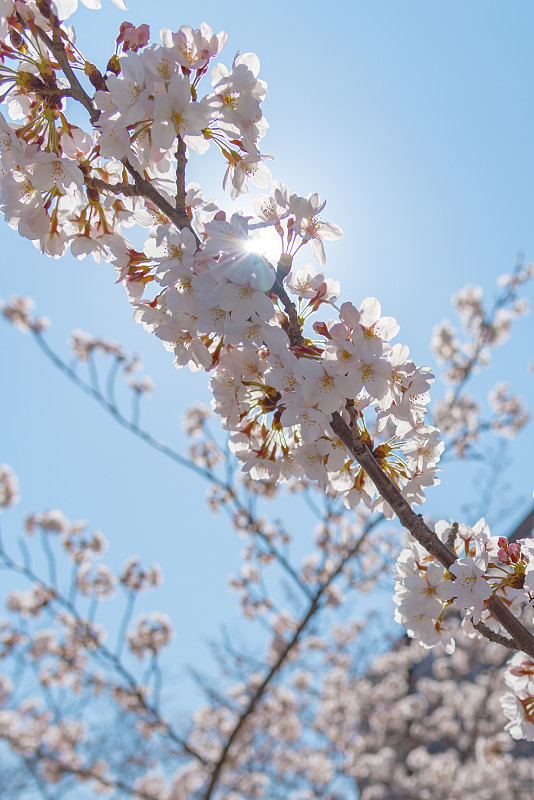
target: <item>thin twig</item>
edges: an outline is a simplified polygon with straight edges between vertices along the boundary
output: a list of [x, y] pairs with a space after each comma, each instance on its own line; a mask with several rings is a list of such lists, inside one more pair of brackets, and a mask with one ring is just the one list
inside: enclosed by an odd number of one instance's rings
[[176, 159], [177, 163], [176, 170], [176, 208], [187, 217], [186, 206], [186, 199], [185, 176], [187, 163], [186, 150], [186, 145], [182, 138], [178, 135], [178, 143], [176, 153]]
[[[127, 670], [118, 657], [107, 648], [103, 643], [99, 643], [97, 652], [104, 662], [112, 666], [118, 675], [123, 678], [143, 708], [149, 715], [152, 722], [161, 727], [173, 742], [182, 748], [184, 752], [193, 757], [204, 765], [208, 764], [207, 760], [175, 732], [168, 722], [162, 719], [157, 708], [149, 704], [140, 689], [133, 675]], [[3, 548], [0, 542], [0, 557], [11, 570], [24, 576], [30, 580], [36, 582], [50, 594], [50, 604], [56, 603], [70, 613], [77, 622], [84, 622], [77, 609], [69, 601], [44, 581], [30, 568], [13, 560]]]
[[455, 520], [452, 524], [451, 529], [449, 535], [447, 539], [447, 547], [452, 551], [454, 547], [455, 540], [458, 533], [459, 525]]
[[[123, 427], [152, 448], [161, 453], [176, 463], [194, 472], [209, 482], [220, 488], [227, 493], [235, 511], [244, 515], [249, 527], [262, 541], [281, 566], [309, 599], [312, 595], [310, 589], [285, 557], [271, 541], [268, 535], [262, 531], [261, 526], [250, 511], [240, 500], [236, 491], [229, 481], [221, 480], [212, 472], [197, 465], [154, 437], [120, 412], [112, 398], [108, 399], [98, 389], [82, 380], [72, 368], [62, 360], [50, 347], [40, 332], [32, 330], [32, 334], [40, 349], [53, 364], [79, 388], [93, 399]], [[224, 508], [231, 515], [231, 507], [225, 503]]]
[[96, 178], [89, 176], [85, 176], [84, 179], [85, 184], [88, 188], [113, 194], [121, 194], [127, 196], [139, 196], [139, 191], [136, 185], [122, 182], [111, 184], [102, 179]]
[[210, 800], [217, 784], [230, 750], [247, 720], [252, 715], [271, 683], [294, 649], [298, 644], [304, 631], [317, 612], [321, 609], [321, 602], [326, 591], [343, 570], [347, 562], [357, 554], [370, 531], [376, 524], [378, 520], [373, 520], [366, 527], [356, 543], [340, 562], [337, 568], [324, 583], [320, 585], [311, 601], [307, 610], [289, 641], [265, 676], [263, 680], [255, 689], [247, 705], [240, 715], [227, 739], [225, 744], [214, 767], [208, 786], [204, 795], [204, 800]]

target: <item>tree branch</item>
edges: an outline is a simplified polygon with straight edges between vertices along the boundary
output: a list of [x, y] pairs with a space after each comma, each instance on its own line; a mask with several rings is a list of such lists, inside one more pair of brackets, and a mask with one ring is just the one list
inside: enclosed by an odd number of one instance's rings
[[298, 644], [303, 633], [311, 620], [321, 608], [321, 601], [328, 588], [336, 579], [342, 571], [348, 561], [354, 557], [358, 552], [370, 531], [377, 524], [378, 519], [368, 523], [360, 537], [353, 547], [340, 561], [336, 569], [325, 582], [321, 584], [311, 601], [307, 610], [291, 638], [251, 697], [247, 705], [239, 717], [223, 748], [215, 765], [203, 800], [210, 800], [228, 756], [229, 752], [246, 722], [255, 710], [273, 679], [286, 661], [290, 654]]
[[113, 402], [113, 398], [107, 399], [102, 393], [98, 387], [87, 383], [52, 350], [40, 332], [32, 329], [32, 334], [40, 349], [51, 362], [82, 391], [93, 399], [121, 426], [155, 450], [161, 453], [174, 462], [194, 472], [212, 484], [218, 486], [227, 493], [236, 512], [243, 515], [246, 519], [248, 527], [261, 539], [270, 554], [274, 556], [278, 563], [306, 596], [310, 598], [312, 594], [306, 582], [301, 578], [288, 560], [272, 542], [267, 534], [262, 530], [261, 525], [240, 499], [236, 490], [230, 482], [220, 479], [211, 471], [199, 466], [154, 437], [135, 422], [124, 416]]
[[[288, 335], [292, 346], [303, 344], [304, 340], [300, 323], [299, 323], [295, 305], [290, 299], [283, 285], [281, 277], [277, 272], [277, 277], [272, 290], [281, 301], [287, 316], [289, 324], [289, 328], [286, 332]], [[280, 266], [278, 272], [280, 271]]]
[[[343, 442], [349, 451], [372, 480], [381, 496], [388, 502], [401, 523], [424, 548], [448, 569], [457, 558], [454, 554], [425, 523], [422, 516], [415, 513], [390, 478], [383, 471], [368, 448], [362, 440], [356, 428], [351, 429], [337, 412], [332, 415], [331, 429]], [[489, 610], [511, 636], [516, 648], [523, 651], [534, 658], [534, 637], [497, 597], [492, 597], [488, 604]]]
[[129, 162], [126, 157], [122, 162], [134, 181], [140, 195], [148, 199], [155, 205], [175, 224], [178, 229], [187, 228], [194, 234], [198, 246], [200, 244], [200, 240], [192, 227], [191, 222], [184, 208], [176, 208], [157, 191], [151, 182], [142, 176]]
[[[154, 724], [163, 728], [167, 736], [185, 752], [205, 766], [208, 764], [207, 760], [176, 733], [169, 723], [161, 717], [157, 708], [147, 702], [134, 677], [126, 668], [117, 656], [102, 643], [99, 643], [97, 653], [105, 663], [111, 665], [118, 675], [122, 677], [151, 719]], [[44, 581], [31, 569], [14, 561], [5, 550], [0, 540], [0, 558], [9, 569], [24, 576], [30, 580], [37, 583], [49, 592], [51, 598], [49, 606], [56, 603], [67, 611], [79, 622], [84, 622], [75, 606], [67, 599]]]
[[177, 165], [176, 168], [176, 208], [188, 218], [186, 210], [186, 200], [185, 177], [185, 173], [187, 164], [186, 149], [186, 145], [182, 138], [178, 135], [178, 144], [176, 154]]
[[69, 96], [76, 100], [84, 106], [88, 112], [93, 125], [100, 113], [94, 106], [90, 97], [83, 88], [69, 62], [67, 53], [61, 38], [61, 30], [57, 24], [57, 19], [52, 34], [52, 39], [43, 30], [38, 27], [36, 28], [38, 36], [53, 54], [62, 70], [69, 82], [70, 86]]
[[111, 184], [104, 180], [88, 176], [84, 176], [84, 180], [85, 184], [88, 188], [113, 194], [121, 194], [127, 196], [139, 196], [139, 191], [136, 185], [121, 183]]
[[472, 625], [487, 639], [493, 642], [495, 642], [511, 650], [515, 650], [517, 649], [513, 640], [495, 632], [485, 624], [480, 621], [477, 623]]

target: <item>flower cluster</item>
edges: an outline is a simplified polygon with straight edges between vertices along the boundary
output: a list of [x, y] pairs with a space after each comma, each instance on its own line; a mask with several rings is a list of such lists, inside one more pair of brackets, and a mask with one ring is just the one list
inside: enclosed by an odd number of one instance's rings
[[525, 739], [529, 741], [534, 741], [534, 661], [521, 653], [516, 653], [508, 663], [505, 678], [506, 683], [511, 691], [502, 696], [501, 703], [504, 712], [510, 721], [506, 726], [506, 729], [514, 739]]
[[529, 416], [522, 398], [511, 393], [507, 384], [499, 381], [488, 394], [488, 402], [493, 415], [488, 419], [484, 419], [482, 406], [463, 388], [469, 378], [489, 365], [492, 349], [502, 345], [510, 335], [512, 324], [528, 311], [528, 302], [517, 293], [534, 276], [534, 266], [519, 263], [511, 275], [503, 275], [498, 280], [499, 292], [492, 307], [488, 309], [482, 295], [481, 287], [465, 286], [452, 300], [460, 317], [462, 326], [462, 335], [446, 319], [434, 328], [432, 346], [436, 359], [444, 368], [444, 380], [452, 386], [434, 406], [433, 411], [434, 420], [448, 440], [447, 444], [462, 458], [475, 454], [474, 446], [480, 441], [483, 432], [489, 430], [508, 438], [515, 436], [528, 422]]
[[[235, 213], [229, 220], [213, 201], [204, 202], [200, 186], [184, 182], [188, 147], [203, 154], [213, 142], [227, 163], [225, 179], [233, 198], [247, 191], [247, 181], [263, 189], [272, 181], [258, 147], [267, 127], [261, 108], [267, 85], [258, 78], [259, 60], [253, 53], [237, 54], [230, 69], [215, 61], [226, 41], [225, 33], [215, 35], [207, 24], [162, 31], [160, 44], [149, 44], [147, 26], [121, 25], [116, 50], [103, 74], [82, 59], [49, 6], [20, 3], [3, 19], [10, 45], [4, 47], [4, 98], [15, 124], [0, 119], [0, 199], [6, 220], [50, 255], [87, 254], [112, 261], [133, 305], [135, 317], [173, 352], [176, 365], [211, 371], [214, 408], [231, 434], [231, 447], [252, 479], [308, 478], [352, 508], [361, 501], [391, 516], [392, 512], [336, 436], [328, 432], [333, 413], [340, 413], [358, 428], [367, 445], [409, 502], [422, 503], [425, 487], [437, 483], [436, 467], [442, 448], [435, 429], [423, 421], [432, 374], [414, 365], [405, 346], [389, 344], [399, 329], [394, 319], [382, 316], [379, 301], [367, 297], [358, 308], [348, 302], [335, 307], [340, 287], [309, 264], [294, 266], [294, 258], [309, 244], [320, 268], [327, 262], [323, 241], [339, 239], [341, 228], [320, 218], [325, 205], [316, 194], [300, 196], [274, 180], [270, 193], [255, 197], [252, 216]], [[67, 123], [64, 103], [72, 95], [90, 111], [92, 133]], [[149, 230], [142, 250], [137, 250], [124, 238], [122, 230], [134, 222]], [[304, 335], [308, 319], [327, 305], [337, 310], [337, 317], [318, 322]], [[92, 98], [72, 75], [82, 66], [95, 91]], [[77, 335], [73, 344], [83, 359], [96, 345]], [[68, 92], [58, 71], [67, 62]], [[204, 96], [199, 93], [208, 73], [212, 84]], [[59, 46], [49, 31], [66, 43]]]
[[[486, 522], [482, 518], [473, 528], [443, 521], [436, 524], [436, 533], [460, 557], [446, 570], [417, 543], [412, 543], [400, 553], [397, 563], [397, 579], [395, 599], [397, 606], [395, 617], [406, 629], [410, 637], [418, 639], [424, 647], [431, 648], [440, 642], [449, 653], [454, 652], [455, 641], [450, 628], [454, 626], [454, 616], [445, 614], [448, 608], [466, 610], [463, 625], [464, 631], [470, 636], [478, 636], [472, 625], [480, 623], [497, 633], [503, 632], [487, 605], [491, 597], [498, 597], [518, 617], [526, 607], [531, 608], [534, 601], [534, 548], [531, 538], [510, 543], [505, 537], [491, 537]], [[510, 691], [500, 698], [503, 711], [510, 721], [505, 727], [513, 738], [534, 741], [534, 662], [523, 653], [516, 653], [509, 663], [505, 678]]]
[[16, 328], [24, 332], [33, 331], [36, 333], [40, 333], [48, 327], [50, 321], [45, 317], [33, 317], [31, 313], [34, 307], [34, 301], [30, 298], [26, 297], [12, 296], [8, 302], [0, 300], [0, 308], [3, 316]]
[[136, 622], [134, 628], [128, 633], [128, 643], [131, 651], [137, 658], [142, 659], [147, 655], [156, 656], [163, 647], [169, 642], [172, 637], [172, 629], [169, 618], [166, 615], [159, 612], [154, 612], [149, 615], [142, 615]]
[[[231, 434], [231, 449], [243, 463], [243, 469], [255, 479], [285, 479], [305, 476], [333, 495], [342, 495], [348, 508], [361, 501], [391, 514], [360, 468], [349, 457], [341, 440], [327, 432], [334, 412], [347, 414], [347, 400], [356, 417], [362, 434], [377, 459], [411, 502], [422, 502], [424, 487], [436, 483], [436, 465], [443, 447], [434, 428], [423, 421], [433, 376], [428, 369], [415, 367], [405, 346], [389, 344], [399, 329], [393, 317], [382, 317], [379, 301], [367, 297], [358, 309], [350, 303], [343, 303], [336, 318], [313, 324], [313, 337], [300, 335], [304, 324], [321, 307], [334, 306], [340, 287], [309, 264], [291, 271], [292, 259], [311, 240], [321, 264], [325, 259], [322, 238], [339, 238], [341, 229], [314, 216], [324, 206], [315, 194], [303, 199], [276, 182], [270, 195], [259, 196], [259, 215], [251, 219], [235, 213], [228, 222], [222, 211], [203, 226], [203, 239], [199, 246], [189, 228], [178, 232], [169, 223], [155, 226], [145, 247], [145, 258], [155, 260], [154, 276], [161, 289], [153, 300], [132, 296], [136, 319], [162, 340], [166, 348], [174, 353], [176, 365], [212, 371], [213, 407]], [[271, 262], [259, 250], [259, 229], [265, 235], [266, 218], [279, 234], [278, 250]], [[280, 283], [280, 270], [288, 274], [286, 288], [297, 300], [297, 307], [290, 301]], [[377, 412], [369, 425], [365, 420], [365, 409]], [[292, 326], [289, 308], [295, 308], [297, 331]]]
[[420, 639], [422, 646], [433, 647], [440, 641], [450, 650], [454, 650], [454, 643], [448, 631], [445, 613], [448, 607], [465, 610], [465, 622], [472, 622], [475, 626], [481, 622], [496, 632], [501, 629], [487, 605], [491, 597], [499, 597], [516, 616], [534, 600], [534, 548], [530, 538], [511, 543], [504, 537], [492, 537], [485, 520], [481, 519], [471, 528], [463, 524], [441, 521], [436, 524], [435, 531], [441, 541], [448, 544], [457, 557], [447, 570], [417, 543], [410, 543], [401, 553], [397, 561], [396, 618], [407, 630], [410, 636]]
[[[211, 91], [199, 98], [199, 84], [227, 40], [225, 32], [215, 35], [205, 22], [197, 31], [186, 25], [175, 31], [163, 29], [161, 45], [148, 45], [148, 26], [122, 25], [117, 42], [118, 52], [110, 58], [105, 76], [83, 59], [49, 6], [18, 0], [0, 20], [4, 38], [0, 79], [12, 124], [0, 115], [0, 205], [9, 224], [51, 256], [62, 256], [68, 249], [79, 258], [91, 252], [98, 259], [132, 251], [120, 230], [135, 223], [151, 225], [151, 208], [125, 185], [128, 171], [136, 171], [173, 208], [176, 185], [175, 157], [185, 159], [186, 147], [205, 153], [212, 141], [227, 163], [226, 179], [232, 196], [248, 191], [247, 182], [265, 188], [272, 179], [257, 145], [268, 127], [260, 109], [267, 85], [257, 78], [260, 63], [254, 54], [237, 54], [230, 70], [218, 63], [211, 71]], [[96, 91], [91, 99], [75, 78], [67, 90], [49, 33], [58, 34], [68, 43], [59, 47], [70, 69], [84, 69]], [[86, 131], [66, 120], [65, 97], [73, 95], [91, 105], [92, 131]], [[183, 200], [188, 214], [211, 209], [194, 187]], [[59, 4], [58, 13], [67, 14], [69, 2]], [[137, 278], [141, 277], [144, 265], [137, 263]]]
[[17, 478], [12, 469], [7, 465], [0, 465], [0, 510], [8, 508], [17, 503], [19, 498], [18, 489], [18, 483]]

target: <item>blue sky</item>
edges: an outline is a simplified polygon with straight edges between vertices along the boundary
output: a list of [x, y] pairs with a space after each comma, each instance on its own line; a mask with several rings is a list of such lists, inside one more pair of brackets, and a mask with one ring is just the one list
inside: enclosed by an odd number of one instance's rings
[[[260, 75], [270, 86], [263, 110], [271, 126], [262, 150], [273, 155], [272, 174], [301, 195], [316, 191], [328, 200], [324, 217], [343, 226], [345, 238], [328, 246], [327, 274], [342, 281], [342, 298], [358, 303], [368, 294], [378, 297], [385, 313], [396, 317], [402, 327], [398, 340], [408, 344], [417, 363], [435, 366], [428, 344], [434, 324], [450, 314], [450, 296], [467, 282], [482, 285], [491, 299], [498, 274], [511, 270], [520, 252], [528, 262], [534, 257], [532, 188], [534, 184], [532, 46], [534, 7], [530, 2], [373, 2], [284, 4], [198, 2], [191, 9], [167, 0], [151, 4], [131, 0], [127, 14], [106, 1], [100, 13], [82, 9], [73, 18], [86, 57], [103, 67], [112, 51], [119, 22], [150, 23], [155, 42], [160, 28], [205, 22], [230, 34], [221, 60], [229, 66], [236, 50], [257, 52], [262, 64]], [[19, 475], [23, 501], [19, 510], [2, 519], [3, 536], [15, 538], [21, 512], [57, 507], [103, 531], [111, 541], [110, 561], [118, 565], [132, 552], [163, 564], [167, 583], [152, 603], [173, 614], [179, 629], [172, 656], [180, 663], [207, 663], [205, 640], [216, 637], [223, 621], [236, 629], [235, 598], [226, 591], [226, 576], [237, 567], [240, 547], [221, 518], [213, 518], [205, 508], [206, 485], [138, 444], [48, 365], [28, 338], [2, 323], [0, 329], [1, 399], [0, 462], [10, 463]], [[128, 349], [141, 352], [157, 393], [146, 404], [144, 420], [153, 433], [178, 446], [184, 443], [179, 420], [192, 399], [208, 403], [205, 376], [174, 370], [170, 354], [132, 322], [130, 308], [111, 268], [88, 260], [47, 260], [5, 225], [0, 233], [4, 255], [0, 295], [28, 294], [36, 300], [39, 312], [52, 317], [51, 341], [64, 351], [69, 332], [76, 327], [119, 341]], [[506, 380], [527, 399], [533, 396], [532, 318], [519, 322], [512, 340], [496, 355], [492, 368], [472, 385], [483, 394], [497, 380]], [[514, 515], [496, 520], [502, 533], [529, 507], [532, 492], [532, 423], [509, 449], [510, 467], [493, 489], [496, 496], [514, 501]], [[450, 463], [443, 474], [443, 484], [428, 494], [427, 513], [458, 518], [462, 504], [475, 499], [487, 465], [467, 469]], [[206, 196], [222, 197], [223, 165], [214, 157], [192, 159], [189, 179], [203, 183]]]

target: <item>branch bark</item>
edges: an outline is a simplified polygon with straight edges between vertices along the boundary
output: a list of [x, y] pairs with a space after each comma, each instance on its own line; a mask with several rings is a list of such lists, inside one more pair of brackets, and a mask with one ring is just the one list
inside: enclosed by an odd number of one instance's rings
[[155, 205], [180, 229], [185, 227], [190, 229], [195, 237], [198, 246], [201, 242], [192, 227], [191, 222], [185, 210], [185, 206], [181, 209], [175, 207], [159, 193], [152, 183], [139, 173], [129, 162], [127, 158], [122, 162], [127, 170], [134, 180], [139, 195], [148, 199]]
[[[332, 415], [331, 429], [343, 442], [349, 451], [372, 480], [381, 496], [388, 502], [401, 523], [422, 546], [444, 566], [447, 570], [457, 558], [454, 554], [425, 523], [422, 516], [415, 513], [390, 478], [383, 471], [371, 452], [364, 443], [356, 429], [351, 429], [338, 412]], [[498, 597], [492, 597], [488, 604], [489, 609], [493, 615], [511, 636], [516, 649], [524, 652], [534, 658], [534, 637], [510, 611]], [[480, 631], [485, 635], [484, 630]]]
[[75, 99], [83, 105], [89, 113], [90, 119], [93, 124], [98, 117], [100, 112], [95, 107], [89, 95], [86, 93], [75, 74], [69, 62], [66, 50], [61, 39], [61, 30], [57, 25], [53, 30], [51, 39], [41, 28], [37, 27], [37, 33], [39, 37], [53, 54], [70, 84], [70, 96]]

